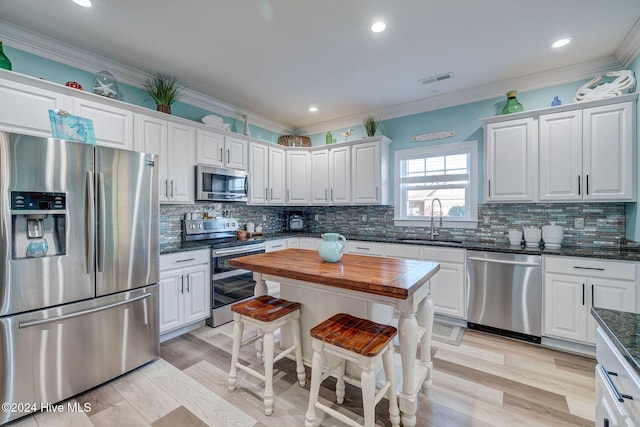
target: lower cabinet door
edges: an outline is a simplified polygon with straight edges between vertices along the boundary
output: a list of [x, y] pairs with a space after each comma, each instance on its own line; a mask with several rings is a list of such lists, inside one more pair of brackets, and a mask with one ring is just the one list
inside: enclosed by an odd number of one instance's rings
[[586, 277], [546, 273], [544, 277], [544, 335], [576, 341], [583, 342], [587, 341], [587, 323], [588, 305], [586, 286]]
[[160, 303], [160, 334], [178, 327], [184, 323], [184, 307], [182, 294], [183, 290], [183, 269], [170, 269], [172, 270], [161, 271], [159, 287], [160, 291], [160, 295], [159, 299]]
[[183, 295], [185, 300], [184, 309], [184, 323], [189, 323], [207, 318], [210, 314], [210, 310], [209, 305], [210, 301], [209, 292], [210, 287], [207, 275], [207, 270], [206, 266], [196, 266], [184, 269], [185, 283], [185, 291]]
[[439, 272], [431, 279], [431, 287], [435, 313], [458, 318], [466, 318], [466, 306], [464, 268], [462, 264], [441, 263]]

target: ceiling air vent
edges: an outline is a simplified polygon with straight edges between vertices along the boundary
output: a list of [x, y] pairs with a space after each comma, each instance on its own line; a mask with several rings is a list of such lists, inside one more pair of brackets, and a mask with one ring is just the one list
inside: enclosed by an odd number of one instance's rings
[[448, 72], [448, 73], [443, 74], [426, 78], [421, 80], [420, 81], [422, 85], [426, 85], [446, 80], [453, 78], [453, 74], [452, 72]]

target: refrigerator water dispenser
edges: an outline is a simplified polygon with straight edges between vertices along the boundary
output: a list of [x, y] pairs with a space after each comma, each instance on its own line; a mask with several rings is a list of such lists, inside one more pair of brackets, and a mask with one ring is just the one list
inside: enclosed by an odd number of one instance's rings
[[20, 259], [64, 255], [66, 251], [66, 193], [34, 192], [23, 192], [13, 191], [11, 195], [12, 235], [12, 259]]

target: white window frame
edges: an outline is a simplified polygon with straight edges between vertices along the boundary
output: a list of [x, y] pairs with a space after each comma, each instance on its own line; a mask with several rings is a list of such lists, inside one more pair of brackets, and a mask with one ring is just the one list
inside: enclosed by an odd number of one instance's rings
[[412, 149], [396, 150], [394, 154], [394, 226], [411, 226], [426, 227], [430, 226], [431, 217], [412, 218], [407, 216], [402, 201], [402, 194], [400, 186], [401, 161], [415, 158], [448, 155], [459, 153], [470, 153], [469, 166], [470, 185], [468, 199], [469, 203], [467, 216], [463, 218], [443, 217], [443, 228], [477, 228], [478, 222], [478, 142], [475, 140], [462, 142], [427, 146]]

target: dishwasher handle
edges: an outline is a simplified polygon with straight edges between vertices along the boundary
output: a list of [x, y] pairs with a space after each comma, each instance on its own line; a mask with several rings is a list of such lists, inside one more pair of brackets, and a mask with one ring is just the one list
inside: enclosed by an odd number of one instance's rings
[[541, 266], [539, 262], [516, 261], [497, 259], [492, 259], [486, 258], [469, 256], [468, 260], [484, 262], [490, 263], [503, 264], [515, 265], [526, 266], [536, 267]]

